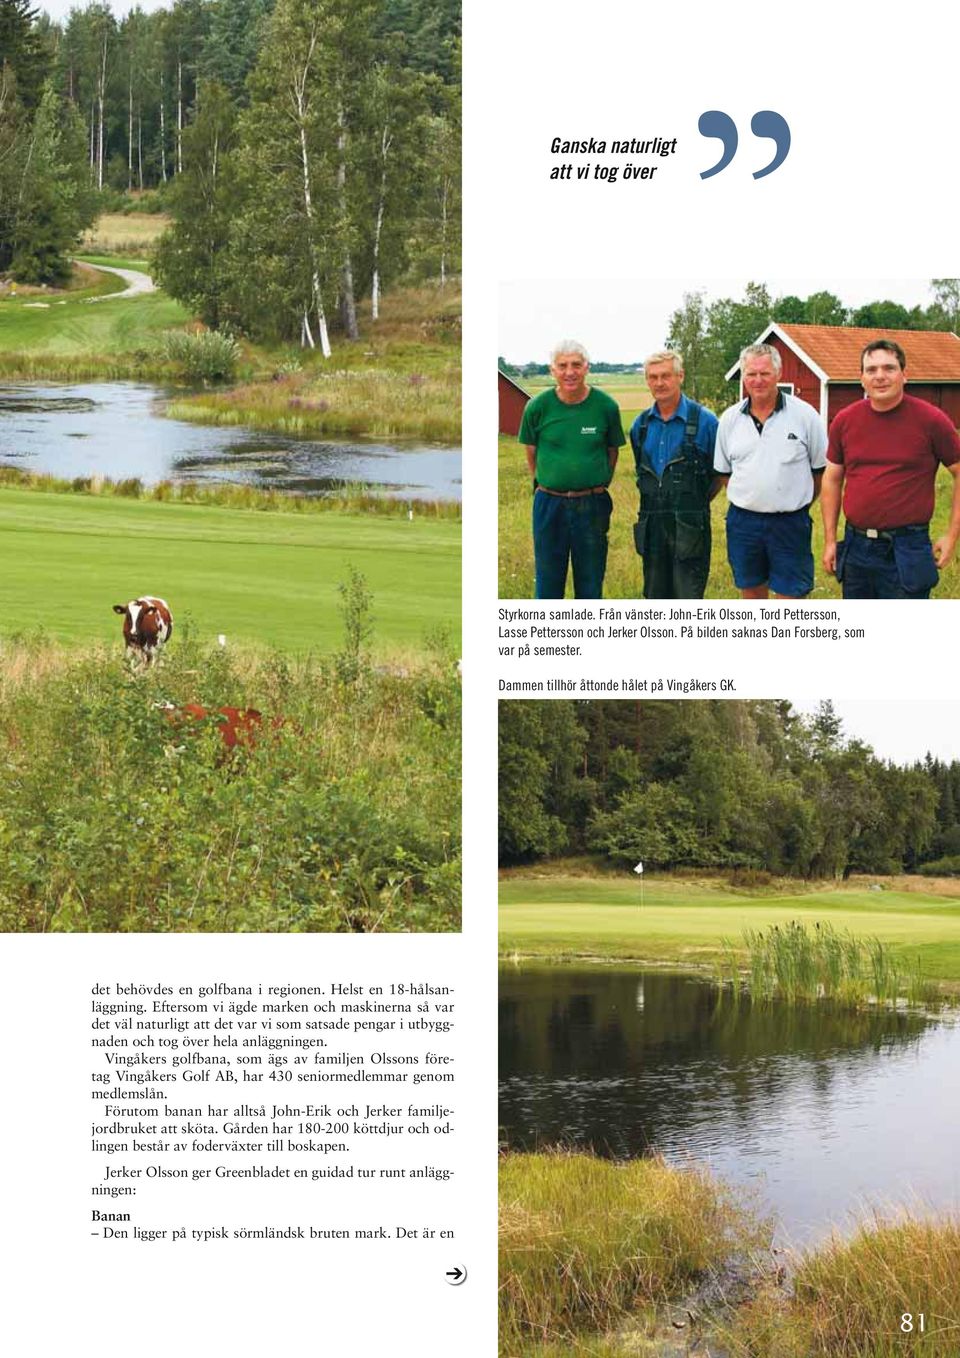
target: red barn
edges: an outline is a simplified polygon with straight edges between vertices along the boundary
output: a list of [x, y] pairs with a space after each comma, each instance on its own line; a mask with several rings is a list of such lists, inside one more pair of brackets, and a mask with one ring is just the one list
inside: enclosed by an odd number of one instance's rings
[[[944, 410], [956, 427], [960, 427], [960, 337], [949, 332], [879, 329], [779, 323], [770, 323], [754, 343], [769, 343], [780, 352], [783, 365], [779, 385], [816, 408], [828, 426], [838, 411], [864, 396], [860, 381], [860, 353], [868, 341], [881, 337], [896, 341], [906, 353], [907, 392]], [[726, 374], [727, 380], [740, 379], [739, 361]]]
[[530, 397], [522, 388], [502, 371], [498, 368], [499, 430], [501, 434], [517, 435], [519, 432], [523, 411]]

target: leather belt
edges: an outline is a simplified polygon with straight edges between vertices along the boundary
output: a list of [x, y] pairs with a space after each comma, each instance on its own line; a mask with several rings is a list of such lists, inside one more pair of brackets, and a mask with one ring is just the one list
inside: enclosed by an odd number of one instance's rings
[[846, 526], [847, 530], [855, 535], [862, 536], [872, 540], [890, 540], [902, 535], [918, 531], [927, 531], [928, 524], [914, 525], [907, 525], [899, 527], [881, 530], [872, 528], [868, 529], [863, 529], [848, 523]]
[[607, 486], [599, 486], [580, 490], [564, 491], [560, 491], [548, 488], [542, 485], [538, 485], [536, 489], [553, 496], [561, 498], [579, 498], [594, 494], [600, 494], [606, 492], [608, 488]]

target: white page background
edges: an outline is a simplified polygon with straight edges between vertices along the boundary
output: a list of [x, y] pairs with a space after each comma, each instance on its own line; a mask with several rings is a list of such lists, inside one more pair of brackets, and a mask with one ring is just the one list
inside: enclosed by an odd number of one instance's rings
[[[3, 1039], [1, 1156], [5, 1172], [5, 1331], [10, 1351], [27, 1358], [120, 1351], [145, 1355], [228, 1353], [243, 1358], [276, 1351], [361, 1355], [493, 1354], [495, 1291], [495, 987], [496, 472], [492, 359], [498, 347], [498, 286], [504, 280], [603, 279], [614, 292], [620, 279], [817, 276], [928, 278], [956, 273], [955, 154], [955, 19], [939, 7], [809, 5], [801, 12], [569, 2], [484, 5], [466, 0], [464, 446], [465, 932], [463, 938], [187, 937], [4, 937], [0, 944]], [[455, 1247], [327, 1247], [255, 1242], [220, 1248], [107, 1243], [88, 1237], [89, 1186], [87, 1000], [94, 980], [314, 979], [352, 974], [366, 981], [442, 971], [459, 989], [461, 1078], [457, 1096], [463, 1158], [452, 1194], [460, 1232]], [[955, 689], [958, 604], [939, 602], [909, 610], [878, 604], [884, 635], [863, 648], [739, 648], [731, 660], [706, 644], [677, 662], [667, 647], [642, 651], [651, 671], [721, 674], [734, 662], [744, 672], [740, 697], [804, 692], [812, 697], [943, 697]], [[678, 137], [678, 151], [648, 183], [549, 183], [550, 140], [592, 137]], [[769, 142], [754, 161], [748, 121], [762, 107], [780, 111], [792, 126], [793, 150], [781, 170], [757, 183], [749, 173], [769, 158]], [[698, 176], [718, 155], [697, 133], [697, 116], [709, 107], [728, 111], [741, 128], [741, 152], [727, 171], [704, 183]], [[471, 1271], [465, 1286], [451, 1289], [440, 1277], [451, 1255]], [[316, 1217], [333, 1217], [336, 1194], [321, 1182]], [[547, 676], [554, 667], [530, 662], [523, 673]], [[612, 666], [601, 655], [589, 668], [604, 676]], [[349, 1211], [358, 1220], [367, 1208], [353, 1196]]]

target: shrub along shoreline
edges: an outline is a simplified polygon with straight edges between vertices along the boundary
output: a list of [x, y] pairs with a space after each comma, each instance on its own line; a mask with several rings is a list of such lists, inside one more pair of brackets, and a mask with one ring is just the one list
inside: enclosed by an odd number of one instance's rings
[[504, 1358], [563, 1358], [588, 1353], [597, 1358], [665, 1358], [703, 1342], [734, 1358], [892, 1358], [906, 1349], [925, 1358], [954, 1358], [960, 1322], [960, 1221], [950, 1216], [923, 1221], [905, 1213], [863, 1222], [848, 1239], [834, 1235], [826, 1243], [789, 1259], [789, 1270], [772, 1251], [772, 1228], [742, 1200], [701, 1168], [675, 1168], [656, 1158], [615, 1164], [584, 1153], [549, 1151], [536, 1154], [507, 1153], [500, 1161], [500, 1351]]
[[557, 1150], [534, 1154], [508, 1153], [500, 1160], [500, 1352], [508, 1358], [595, 1352], [593, 1341], [606, 1340], [602, 1353], [651, 1352], [631, 1341], [654, 1340], [665, 1308], [676, 1305], [702, 1277], [766, 1247], [769, 1233], [721, 1184], [699, 1169], [676, 1170], [658, 1158], [615, 1163], [587, 1154]]
[[[184, 391], [166, 407], [169, 417], [207, 424], [239, 425], [292, 435], [355, 436], [419, 440], [453, 447], [461, 439], [461, 295], [459, 286], [398, 288], [384, 295], [380, 319], [371, 321], [368, 302], [359, 308], [361, 339], [336, 342], [332, 358], [288, 346], [268, 347], [190, 325], [190, 314], [160, 290], [112, 302], [107, 295], [125, 286], [115, 275], [100, 274], [98, 282], [84, 287], [78, 269], [77, 287], [0, 301], [0, 376], [15, 381], [138, 380], [173, 386], [228, 380], [236, 385]], [[146, 272], [150, 266], [142, 259], [92, 254], [77, 261], [83, 272], [100, 264]], [[85, 305], [95, 297], [104, 297], [96, 306]]]
[[15, 467], [0, 466], [0, 490], [5, 487], [51, 494], [71, 494], [144, 501], [215, 506], [226, 508], [305, 514], [337, 512], [352, 514], [367, 513], [387, 517], [409, 517], [411, 510], [416, 516], [458, 521], [463, 514], [460, 501], [405, 499], [383, 496], [350, 483], [324, 495], [308, 496], [232, 483], [211, 485], [165, 481], [146, 486], [138, 477], [117, 481], [104, 477], [61, 478], [46, 474], [30, 473]]
[[380, 438], [420, 438], [437, 444], [459, 442], [461, 434], [459, 368], [424, 375], [379, 367], [317, 374], [310, 378], [287, 374], [274, 381], [243, 384], [226, 391], [210, 391], [169, 403], [166, 414], [173, 418], [214, 425], [242, 425], [293, 435], [367, 435]]

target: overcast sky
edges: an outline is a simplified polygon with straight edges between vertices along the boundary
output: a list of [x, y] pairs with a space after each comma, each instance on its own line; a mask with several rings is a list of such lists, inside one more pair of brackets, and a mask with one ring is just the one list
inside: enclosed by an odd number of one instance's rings
[[[944, 761], [960, 759], [960, 701], [868, 700], [834, 700], [834, 707], [843, 724], [843, 732], [847, 739], [857, 738], [871, 746], [878, 757], [903, 765], [923, 758], [927, 751]], [[803, 713], [815, 712], [820, 700], [792, 700], [794, 708]]]
[[[594, 360], [610, 362], [642, 361], [647, 354], [664, 346], [672, 313], [680, 306], [684, 292], [704, 291], [708, 302], [721, 297], [742, 298], [748, 279], [706, 280], [694, 277], [681, 280], [660, 279], [640, 280], [607, 279], [603, 281], [579, 279], [519, 281], [502, 283], [500, 291], [500, 353], [509, 363], [544, 362], [558, 339], [575, 339], [583, 344]], [[819, 290], [832, 292], [851, 308], [876, 300], [894, 300], [909, 308], [930, 305], [929, 280], [889, 280], [783, 279], [759, 278], [751, 281], [764, 282], [773, 297], [791, 295], [803, 298]]]
[[[65, 19], [72, 8], [85, 8], [88, 0], [34, 0], [34, 5], [37, 10], [45, 13], [55, 20], [59, 21]], [[115, 17], [119, 20], [137, 5], [129, 0], [110, 0], [110, 8]], [[173, 0], [139, 0], [139, 7], [146, 12], [151, 12], [159, 8], [170, 8]]]

